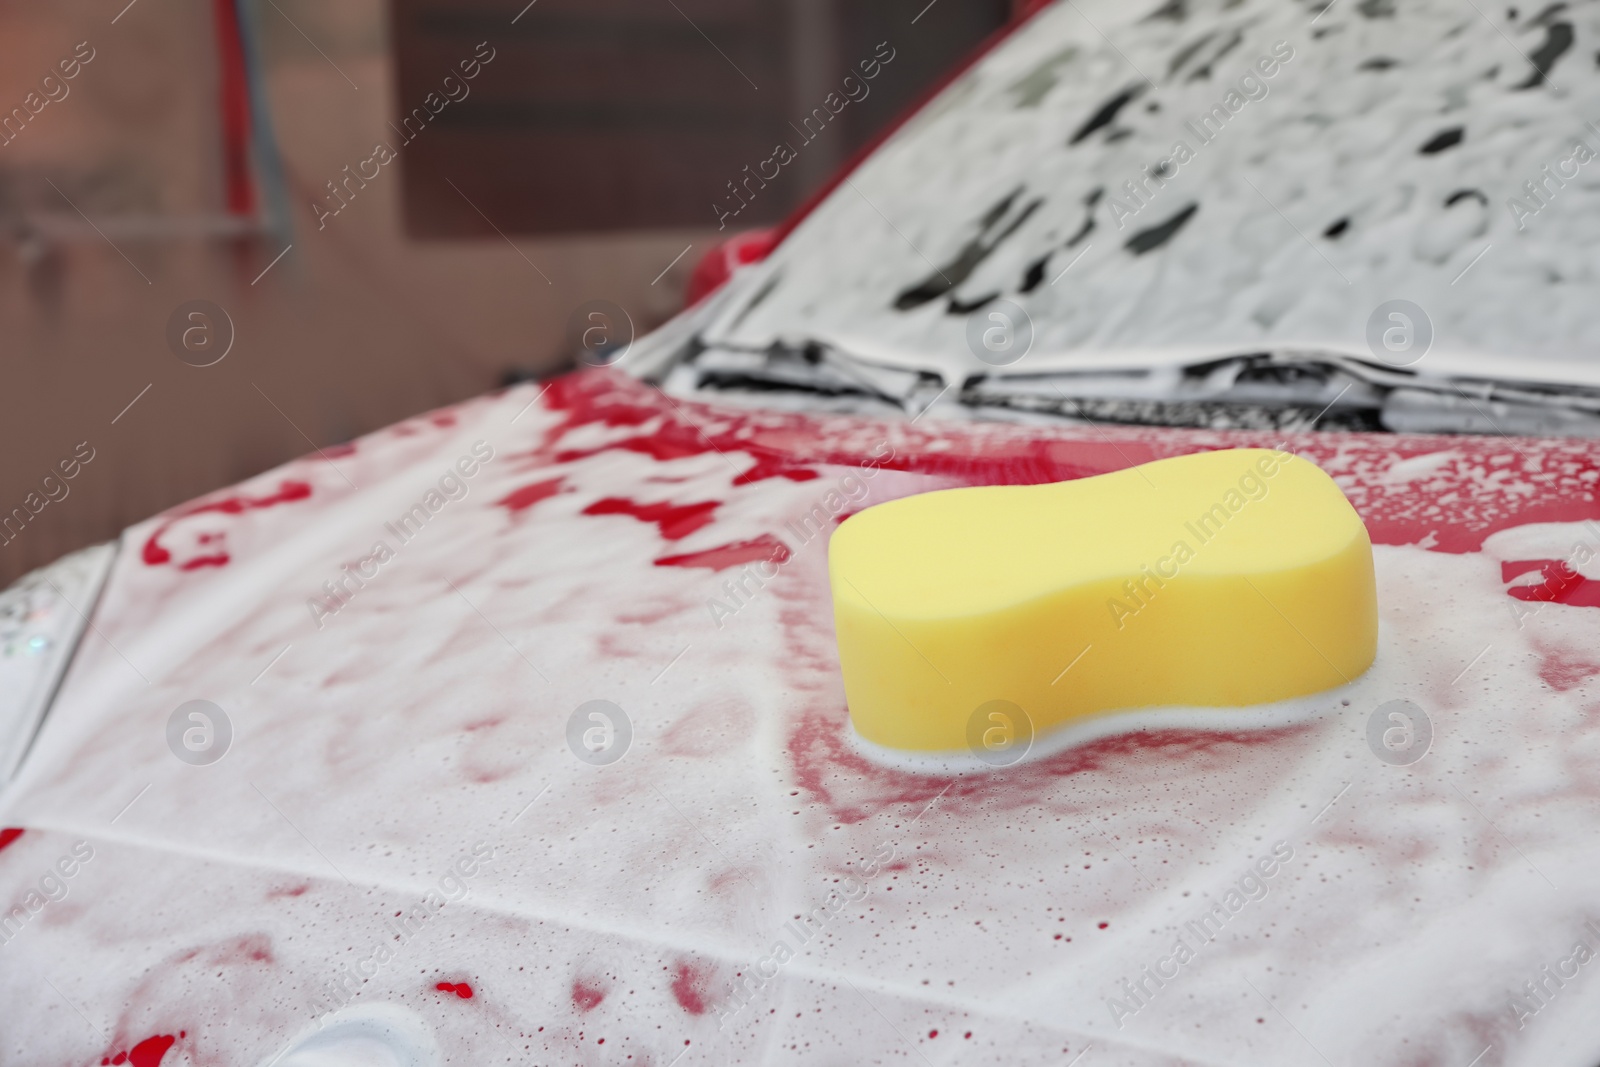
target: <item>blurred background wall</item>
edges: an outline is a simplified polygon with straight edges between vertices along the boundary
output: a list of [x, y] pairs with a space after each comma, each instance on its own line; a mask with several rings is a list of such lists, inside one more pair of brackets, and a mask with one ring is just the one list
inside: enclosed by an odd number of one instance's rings
[[[0, 546], [0, 583], [156, 512], [310, 451], [512, 381], [569, 367], [566, 323], [580, 303], [607, 298], [626, 309], [641, 333], [680, 310], [688, 272], [722, 238], [781, 218], [1011, 13], [1005, 0], [506, 0], [58, 0], [50, 4], [0, 3], [0, 517], [24, 509]], [[802, 146], [777, 180], [733, 189], [783, 141]], [[894, 54], [865, 90], [844, 86], [883, 41]], [[834, 114], [805, 119], [851, 91], [859, 96]], [[93, 454], [67, 482], [60, 463]], [[205, 364], [232, 333], [225, 358]]]

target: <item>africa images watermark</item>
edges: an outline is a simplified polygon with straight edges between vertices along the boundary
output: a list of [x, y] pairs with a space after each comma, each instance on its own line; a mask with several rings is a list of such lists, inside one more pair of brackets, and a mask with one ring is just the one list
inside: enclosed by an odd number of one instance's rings
[[66, 99], [72, 88], [66, 83], [78, 76], [84, 66], [93, 60], [97, 53], [87, 40], [77, 44], [72, 55], [58, 61], [55, 69], [41, 77], [37, 89], [26, 93], [20, 106], [13, 107], [0, 121], [0, 148], [9, 145], [53, 102], [58, 103]]
[[1106, 997], [1106, 1004], [1116, 1028], [1122, 1029], [1128, 1019], [1152, 1003], [1158, 993], [1179, 976], [1183, 967], [1193, 961], [1204, 947], [1217, 939], [1230, 922], [1250, 905], [1265, 899], [1270, 890], [1270, 881], [1295, 855], [1294, 848], [1281, 839], [1272, 846], [1270, 854], [1256, 859], [1246, 872], [1199, 919], [1186, 922], [1177, 935], [1170, 951], [1142, 969], [1132, 980], [1124, 979], [1121, 984], [1122, 998]]
[[[1522, 629], [1529, 619], [1539, 614], [1551, 603], [1560, 603], [1570, 587], [1585, 580], [1581, 568], [1600, 555], [1600, 526], [1593, 520], [1585, 520], [1584, 527], [1596, 539], [1593, 545], [1579, 538], [1564, 559], [1545, 563], [1540, 569], [1541, 582], [1530, 585], [1512, 585], [1508, 591], [1512, 599], [1511, 610], [1517, 621], [1518, 628]], [[1518, 574], [1506, 572], [1507, 578], [1515, 578]], [[1501, 569], [1506, 570], [1508, 564], [1503, 564]], [[1541, 561], [1531, 561], [1536, 565]]]
[[[1521, 188], [1523, 198], [1512, 196], [1507, 198], [1506, 203], [1519, 231], [1526, 230], [1526, 220], [1536, 215], [1551, 204], [1568, 182], [1577, 178], [1581, 168], [1594, 159], [1597, 153], [1584, 138], [1575, 137], [1566, 155], [1555, 162], [1553, 171], [1550, 164], [1542, 166], [1537, 177], [1524, 182]], [[1590, 130], [1600, 133], [1600, 127], [1591, 121], [1588, 125]]]
[[44, 475], [39, 482], [44, 495], [32, 490], [26, 494], [21, 505], [13, 508], [10, 513], [0, 517], [0, 545], [8, 545], [19, 536], [24, 528], [51, 503], [58, 503], [66, 499], [70, 492], [69, 482], [79, 474], [82, 468], [95, 458], [96, 450], [85, 440], [77, 444], [72, 455], [57, 462], [58, 477], [55, 471]]
[[794, 548], [781, 537], [776, 537], [772, 553], [765, 559], [744, 567], [736, 577], [725, 580], [722, 587], [726, 600], [714, 596], [707, 598], [707, 606], [714, 624], [720, 631], [726, 619], [735, 615], [751, 602], [755, 596], [799, 550], [830, 531], [836, 518], [850, 506], [864, 500], [871, 490], [866, 481], [876, 476], [880, 467], [893, 459], [896, 450], [885, 441], [880, 443], [857, 467], [857, 471], [843, 476], [797, 520], [785, 521], [782, 529], [794, 538]]
[[1582, 929], [1586, 937], [1578, 937], [1568, 955], [1551, 964], [1541, 967], [1534, 978], [1524, 982], [1521, 993], [1508, 997], [1508, 1008], [1517, 1024], [1519, 1030], [1526, 1028], [1527, 1021], [1552, 1004], [1567, 984], [1577, 978], [1581, 968], [1594, 959], [1600, 946], [1600, 924], [1591, 918], [1586, 920]]
[[477, 841], [469, 852], [458, 857], [415, 906], [393, 916], [385, 915], [382, 921], [387, 937], [351, 964], [344, 965], [334, 979], [327, 982], [309, 1004], [318, 1016], [343, 1007], [360, 993], [362, 985], [376, 977], [407, 943], [424, 930], [450, 904], [464, 899], [470, 892], [469, 879], [479, 875], [481, 867], [495, 858], [495, 847], [483, 841]]
[[[800, 136], [800, 148], [804, 147], [819, 137], [829, 123], [851, 103], [865, 101], [871, 90], [867, 83], [878, 76], [884, 66], [893, 61], [897, 51], [886, 41], [877, 44], [873, 57], [859, 62], [860, 78], [854, 74], [846, 75], [841, 82], [842, 97], [838, 91], [828, 92], [822, 104], [802, 119], [799, 126], [791, 125]], [[769, 182], [777, 179], [783, 168], [799, 157], [799, 151], [786, 140], [778, 144], [770, 157], [756, 164], [754, 173], [748, 163], [743, 169], [745, 177], [737, 186], [732, 179], [726, 184], [738, 206], [728, 209], [719, 204], [713, 204], [720, 230], [726, 228], [728, 220], [739, 215]], [[742, 187], [748, 199], [738, 191]]]
[[[1273, 455], [1260, 457], [1252, 468], [1239, 478], [1236, 488], [1229, 488], [1219, 500], [1193, 520], [1185, 523], [1185, 528], [1195, 539], [1197, 546], [1203, 546], [1218, 535], [1229, 520], [1240, 512], [1250, 502], [1265, 499], [1270, 489], [1267, 481], [1278, 473], [1280, 463], [1286, 463], [1297, 458], [1293, 453], [1275, 449]], [[1197, 547], [1180, 538], [1167, 554], [1151, 564], [1140, 565], [1140, 579], [1124, 581], [1123, 588], [1127, 601], [1117, 597], [1108, 598], [1107, 607], [1119, 630], [1124, 628], [1128, 619], [1135, 616], [1151, 603], [1166, 582], [1176, 578], [1182, 566], [1195, 557]]]
[[396, 540], [394, 548], [383, 536], [375, 541], [367, 555], [354, 564], [345, 563], [336, 577], [323, 583], [323, 594], [307, 597], [307, 607], [318, 630], [324, 628], [326, 619], [338, 613], [370, 582], [378, 577], [383, 566], [396, 558], [400, 550], [419, 535], [424, 526], [450, 503], [466, 498], [470, 491], [469, 481], [495, 457], [493, 446], [480, 439], [471, 446], [470, 454], [462, 456], [438, 478], [435, 488], [430, 488], [419, 501], [393, 521], [384, 523], [384, 530]]
[[94, 856], [93, 845], [81, 840], [73, 845], [69, 853], [63, 855], [38, 879], [37, 888], [30, 888], [21, 901], [0, 917], [0, 945], [7, 944], [19, 934], [26, 925], [48, 905], [65, 899], [70, 891], [70, 881]]
[[[471, 90], [467, 82], [475, 78], [498, 53], [485, 41], [478, 44], [472, 58], [461, 60], [458, 65], [461, 74], [459, 78], [453, 73], [444, 77], [441, 86], [443, 94], [431, 90], [424, 98], [422, 104], [401, 119], [402, 128], [391, 125], [404, 138], [399, 145], [403, 148], [413, 140], [450, 104], [465, 101]], [[349, 164], [343, 168], [344, 178], [337, 183], [331, 179], [325, 183], [337, 208], [321, 202], [312, 202], [311, 207], [320, 231], [325, 229], [327, 220], [341, 213], [365, 186], [380, 175], [382, 168], [399, 156], [397, 150], [386, 142], [377, 142], [370, 157], [355, 164], [355, 172]]]
[[1145, 208], [1164, 187], [1178, 176], [1179, 169], [1193, 160], [1200, 149], [1217, 138], [1231, 118], [1241, 112], [1248, 103], [1263, 100], [1271, 92], [1268, 83], [1295, 55], [1295, 49], [1286, 41], [1277, 41], [1269, 54], [1261, 55], [1224, 96], [1221, 102], [1202, 114], [1197, 122], [1192, 119], [1185, 121], [1184, 128], [1196, 139], [1197, 147], [1192, 148], [1185, 139], [1176, 139], [1170, 154], [1145, 170], [1139, 178], [1123, 182], [1122, 191], [1127, 200], [1108, 197], [1108, 208], [1119, 229], [1125, 228], [1128, 220]]
[[840, 888], [832, 889], [823, 903], [806, 913], [798, 914], [783, 925], [783, 932], [789, 936], [776, 938], [765, 956], [742, 970], [718, 1013], [718, 1029], [723, 1029], [746, 1008], [757, 1001], [769, 983], [777, 977], [783, 966], [795, 958], [804, 947], [821, 933], [831, 921], [841, 915], [848, 904], [858, 902], [868, 894], [869, 883], [896, 857], [897, 851], [892, 842], [886, 840], [876, 847], [873, 856], [860, 864], [861, 878], [848, 874], [839, 879]]

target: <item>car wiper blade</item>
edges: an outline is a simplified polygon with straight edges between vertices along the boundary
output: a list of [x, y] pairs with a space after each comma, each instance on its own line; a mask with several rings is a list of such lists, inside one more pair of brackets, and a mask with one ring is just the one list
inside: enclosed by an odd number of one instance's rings
[[941, 376], [931, 371], [905, 369], [877, 364], [845, 352], [826, 342], [807, 339], [775, 341], [763, 347], [705, 344], [679, 362], [665, 384], [679, 389], [763, 393], [793, 392], [831, 399], [853, 399], [904, 411], [914, 409], [919, 398], [938, 394], [945, 385]]
[[972, 374], [956, 387], [936, 371], [881, 364], [818, 339], [777, 340], [763, 346], [700, 343], [684, 355], [664, 382], [672, 391], [754, 395], [773, 400], [781, 394], [839, 411], [896, 411], [915, 416], [948, 395], [951, 407], [972, 417], [1014, 416], [1112, 424], [1296, 432], [1315, 429], [1336, 430], [1600, 437], [1600, 389], [1564, 383], [1545, 383], [1480, 376], [1431, 374], [1332, 352], [1272, 351], [1223, 356], [1184, 364], [1121, 368], [1031, 370], [1021, 367]]
[[1543, 383], [1463, 375], [1433, 375], [1334, 353], [1264, 352], [1214, 359], [1185, 365], [1111, 370], [1061, 370], [982, 375], [967, 381], [959, 401], [970, 407], [1058, 415], [1065, 418], [1126, 424], [1296, 431], [1316, 428], [1405, 432], [1497, 433], [1536, 436], [1600, 436], [1600, 389], [1560, 383]]

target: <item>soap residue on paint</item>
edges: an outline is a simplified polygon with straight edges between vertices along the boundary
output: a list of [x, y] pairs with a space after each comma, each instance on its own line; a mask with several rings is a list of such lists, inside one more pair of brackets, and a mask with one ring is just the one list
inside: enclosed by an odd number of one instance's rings
[[[381, 944], [394, 951], [358, 995], [422, 1017], [452, 1061], [692, 1063], [928, 1058], [992, 1064], [1093, 1062], [1299, 1064], [1309, 1041], [1334, 1063], [1472, 1062], [1559, 1063], [1561, 1041], [1600, 1047], [1582, 983], [1518, 1028], [1506, 1003], [1543, 966], [1569, 955], [1600, 873], [1592, 832], [1600, 794], [1600, 609], [1513, 596], [1534, 573], [1502, 576], [1506, 562], [1566, 559], [1595, 516], [1596, 444], [1460, 441], [1403, 486], [1383, 483], [1393, 464], [1442, 451], [1438, 439], [991, 426], [947, 427], [747, 411], [670, 401], [612, 373], [590, 373], [493, 397], [361, 441], [343, 465], [360, 492], [317, 459], [272, 472], [237, 492], [259, 500], [288, 478], [313, 485], [309, 498], [214, 517], [225, 526], [229, 564], [184, 570], [122, 555], [95, 614], [106, 641], [86, 640], [22, 775], [6, 794], [0, 826], [28, 828], [0, 853], [0, 905], [19, 902], [74, 840], [92, 840], [95, 863], [0, 952], [0, 1002], [12, 1007], [0, 1050], [53, 1063], [96, 1063], [153, 1035], [187, 1031], [164, 1061], [264, 1062], [317, 1020], [312, 996]], [[1334, 474], [1373, 532], [1382, 614], [1380, 661], [1353, 687], [1306, 700], [1304, 722], [1117, 733], [985, 773], [920, 774], [876, 763], [851, 746], [832, 633], [824, 543], [783, 534], [889, 438], [895, 453], [865, 503], [953, 485], [1063, 480], [1200, 448], [1285, 445]], [[319, 632], [295, 575], [325, 576], [369, 547], [368, 533], [480, 437], [498, 454], [477, 485]], [[1119, 1030], [1107, 1005], [1280, 840], [1295, 852], [1270, 887]], [[234, 747], [215, 768], [178, 765], [160, 739], [173, 707], [201, 697], [235, 717]], [[588, 700], [610, 700], [632, 718], [632, 747], [612, 766], [581, 764], [566, 743], [569, 716]], [[736, 985], [852, 875], [868, 892], [842, 906], [725, 1029]], [[1371, 714], [1393, 699], [1412, 700], [1432, 719], [1432, 747], [1409, 767], [1382, 763], [1367, 745]], [[400, 941], [392, 926], [480, 836], [508, 856], [471, 877], [420, 935]], [[677, 509], [717, 502], [706, 524], [675, 539], [650, 516], [583, 513], [606, 498]], [[781, 567], [740, 557], [764, 536], [786, 540]], [[43, 973], [109, 1036], [61, 1023], [69, 1011]], [[562, 489], [511, 510], [508, 495], [559, 478]], [[728, 582], [745, 584], [736, 614], [712, 616]]]

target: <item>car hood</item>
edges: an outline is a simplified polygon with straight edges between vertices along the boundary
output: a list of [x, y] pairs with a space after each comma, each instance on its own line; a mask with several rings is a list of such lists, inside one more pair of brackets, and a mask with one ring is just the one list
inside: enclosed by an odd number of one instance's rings
[[[1573, 441], [928, 424], [755, 411], [676, 400], [615, 371], [589, 371], [467, 402], [291, 464], [131, 528], [39, 739], [0, 803], [0, 903], [14, 906], [0, 932], [1, 1057], [21, 1063], [261, 1064], [360, 1011], [381, 1012], [393, 1062], [729, 1063], [907, 1058], [940, 1063], [1272, 1064], [1291, 1062], [1592, 1064], [1600, 1040], [1578, 942], [1593, 946], [1594, 814], [1600, 788], [1598, 447]], [[826, 574], [826, 526], [871, 503], [947, 485], [1060, 481], [1202, 449], [1283, 444], [1335, 476], [1372, 532], [1382, 617], [1378, 663], [1352, 685], [1294, 703], [1292, 725], [1206, 729], [1156, 723], [997, 771], [918, 773], [877, 763], [853, 742], [838, 671]], [[1367, 740], [1376, 709], [1404, 698], [1430, 718], [1432, 747], [1406, 767], [1382, 761]], [[192, 700], [220, 708], [232, 733], [222, 759], [201, 766], [176, 757]], [[632, 739], [615, 763], [581, 760], [583, 732], [603, 726]]]

